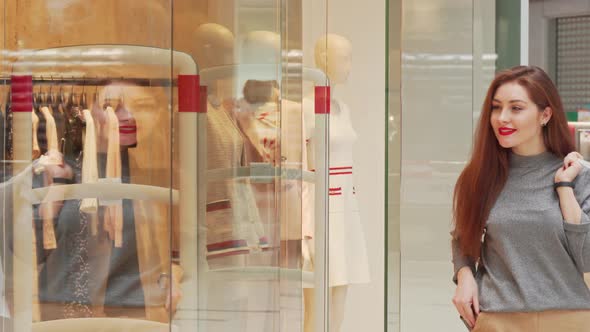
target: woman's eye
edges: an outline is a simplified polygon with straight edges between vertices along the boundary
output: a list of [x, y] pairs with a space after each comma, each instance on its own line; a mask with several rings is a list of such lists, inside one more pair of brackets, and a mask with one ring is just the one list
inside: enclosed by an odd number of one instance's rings
[[512, 108], [514, 111], [520, 111], [523, 109], [520, 107], [516, 107], [516, 106]]
[[491, 107], [492, 110], [497, 110], [501, 108], [497, 105], [492, 105], [492, 109]]

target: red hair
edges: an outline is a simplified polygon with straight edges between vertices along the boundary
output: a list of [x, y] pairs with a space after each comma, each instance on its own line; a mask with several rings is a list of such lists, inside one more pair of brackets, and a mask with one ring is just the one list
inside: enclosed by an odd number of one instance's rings
[[551, 119], [543, 129], [544, 142], [547, 150], [559, 157], [563, 158], [575, 149], [569, 130], [561, 99], [555, 86], [547, 74], [540, 68], [533, 66], [519, 66], [499, 72], [489, 86], [483, 105], [477, 129], [471, 158], [459, 177], [455, 186], [453, 202], [454, 226], [454, 237], [458, 240], [461, 251], [466, 255], [476, 260], [479, 258], [483, 231], [490, 212], [505, 184], [508, 177], [509, 167], [510, 150], [500, 146], [491, 125], [492, 101], [497, 90], [502, 85], [508, 83], [516, 83], [523, 87], [528, 93], [529, 97], [541, 111], [548, 107], [553, 111]]

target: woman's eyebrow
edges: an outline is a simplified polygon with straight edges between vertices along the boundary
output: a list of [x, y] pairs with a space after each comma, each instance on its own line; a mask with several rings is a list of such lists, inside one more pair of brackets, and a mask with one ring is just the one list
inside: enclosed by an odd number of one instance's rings
[[[521, 102], [526, 104], [527, 102], [523, 100], [515, 99], [509, 101], [510, 103]], [[497, 99], [493, 99], [492, 102], [495, 102], [502, 103], [501, 101]]]

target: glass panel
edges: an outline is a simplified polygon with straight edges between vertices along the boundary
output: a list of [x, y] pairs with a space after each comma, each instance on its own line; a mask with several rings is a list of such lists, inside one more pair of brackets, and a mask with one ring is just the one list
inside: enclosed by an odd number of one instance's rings
[[[327, 269], [329, 257], [327, 249], [328, 245], [326, 230], [328, 223], [317, 223], [316, 220], [327, 220], [328, 197], [327, 140], [326, 130], [328, 130], [327, 115], [317, 113], [315, 101], [319, 98], [316, 88], [330, 86], [329, 79], [324, 71], [319, 67], [320, 63], [327, 64], [327, 53], [319, 50], [326, 44], [320, 45], [319, 39], [327, 33], [328, 2], [323, 0], [319, 1], [303, 0], [302, 5], [303, 18], [302, 31], [302, 52], [303, 80], [301, 88], [302, 102], [302, 113], [304, 124], [304, 135], [306, 144], [307, 162], [303, 169], [314, 172], [314, 185], [307, 187], [307, 200], [303, 203], [309, 205], [303, 210], [308, 212], [304, 220], [302, 248], [304, 277], [303, 288], [303, 331], [307, 332], [322, 331], [329, 331], [324, 329], [329, 323], [329, 319], [326, 314], [329, 310], [330, 305], [327, 286], [329, 275]], [[324, 101], [321, 105], [325, 106], [328, 102]], [[320, 49], [315, 49], [318, 44]]]
[[[301, 3], [297, 1], [202, 1], [175, 1], [174, 49], [188, 53], [198, 61], [200, 75], [202, 114], [198, 115], [198, 226], [198, 262], [183, 279], [183, 298], [175, 323], [187, 331], [280, 331], [299, 331], [302, 319], [301, 252], [304, 183], [302, 177], [304, 156], [303, 123], [301, 113]], [[193, 238], [195, 229], [188, 227], [181, 232], [181, 244]], [[195, 265], [185, 258], [180, 252], [181, 267]], [[180, 127], [185, 123], [179, 116]]]
[[[328, 186], [315, 188], [338, 209], [331, 218], [348, 220], [359, 260], [340, 262], [349, 253], [318, 255], [314, 248], [314, 220], [325, 220], [329, 212], [316, 203], [313, 171], [328, 173], [327, 144], [320, 139], [329, 116], [315, 116], [314, 86], [328, 87], [327, 75], [342, 84], [348, 76], [351, 47], [345, 30], [338, 36], [327, 35], [327, 3], [294, 1], [280, 3], [261, 1], [175, 1], [153, 0], [139, 6], [111, 1], [97, 5], [83, 1], [56, 1], [23, 4], [7, 3], [4, 9], [3, 58], [2, 110], [6, 113], [2, 182], [3, 264], [9, 317], [6, 321], [16, 331], [28, 331], [34, 328], [82, 329], [109, 325], [124, 329], [168, 328], [170, 320], [181, 330], [298, 331], [304, 325], [302, 302], [306, 302], [306, 321], [325, 308], [309, 306], [318, 296], [303, 296], [304, 288], [326, 277], [323, 270], [314, 270], [313, 263], [328, 257], [341, 268], [330, 268], [334, 275], [348, 280], [329, 283], [337, 312], [332, 315], [333, 327], [343, 323], [345, 285], [368, 282], [368, 258], [353, 185], [352, 160], [354, 133], [346, 104], [333, 98], [331, 105], [347, 132], [333, 150], [341, 154], [331, 166], [342, 181], [329, 186], [340, 191], [329, 196]], [[333, 241], [331, 236], [326, 248], [349, 246], [344, 235]], [[338, 72], [329, 74], [331, 63], [338, 63]], [[325, 317], [316, 315], [320, 326]]]
[[[170, 313], [175, 312], [171, 289], [180, 276], [170, 263], [172, 230], [171, 215], [174, 197], [178, 196], [172, 183], [172, 157], [171, 76], [188, 67], [195, 73], [195, 63], [185, 54], [171, 52], [171, 1], [148, 1], [137, 7], [133, 2], [43, 1], [39, 2], [7, 2], [3, 12], [5, 29], [3, 75], [12, 74], [12, 80], [2, 87], [12, 89], [12, 99], [2, 98], [1, 105], [6, 115], [8, 141], [3, 144], [5, 158], [2, 191], [2, 211], [6, 250], [7, 299], [10, 304], [10, 331], [27, 331], [48, 328], [63, 330], [91, 330], [96, 326], [126, 330], [169, 329]], [[32, 87], [20, 82], [22, 76], [32, 78]]]
[[[362, 6], [353, 1], [336, 2], [314, 1], [304, 1], [304, 20], [303, 63], [305, 68], [318, 70], [327, 76], [330, 89], [330, 116], [320, 116], [316, 121], [316, 131], [307, 144], [317, 152], [323, 147], [317, 129], [322, 124], [322, 118], [327, 118], [329, 131], [327, 146], [329, 150], [328, 167], [328, 216], [315, 216], [314, 232], [304, 243], [304, 248], [311, 249], [315, 252], [314, 273], [321, 274], [323, 261], [328, 271], [326, 306], [328, 331], [384, 330], [384, 310], [374, 310], [384, 306], [384, 225], [384, 221], [385, 141], [385, 128], [384, 124], [385, 100], [383, 92], [385, 88], [385, 17], [386, 1], [372, 1]], [[304, 331], [314, 331], [308, 314], [314, 304], [307, 299], [324, 296], [316, 278], [315, 288], [306, 289], [306, 316]], [[324, 311], [316, 306], [316, 322]], [[316, 173], [321, 171], [320, 163], [315, 160]], [[325, 240], [321, 232], [324, 225], [328, 235]], [[304, 98], [304, 117], [309, 113]], [[316, 189], [322, 184], [318, 173]], [[327, 249], [326, 254], [321, 250], [324, 245]], [[347, 316], [346, 312], [355, 312]]]
[[[11, 257], [7, 240], [11, 231], [8, 226], [5, 205], [10, 204], [4, 190], [0, 189], [0, 331], [12, 331], [10, 316], [11, 309], [10, 302], [11, 297], [9, 293], [11, 280], [10, 276], [11, 274], [9, 267], [11, 266]], [[5, 79], [9, 71], [5, 63], [5, 30], [6, 22], [4, 19], [0, 25], [0, 124], [0, 187], [5, 183], [7, 177], [6, 148], [6, 111], [4, 106], [4, 102], [8, 96], [8, 86]], [[4, 13], [5, 9], [5, 0], [0, 1], [0, 13]]]
[[387, 134], [386, 138], [387, 150], [387, 202], [386, 215], [387, 241], [388, 245], [386, 253], [387, 257], [386, 271], [387, 297], [387, 332], [400, 331], [400, 310], [401, 294], [400, 283], [401, 267], [400, 208], [401, 164], [401, 76], [401, 72], [402, 0], [389, 1], [388, 16], [387, 22], [388, 26], [388, 44], [386, 61], [388, 61], [387, 84]]
[[[451, 280], [452, 274], [449, 234], [451, 222], [452, 193], [456, 179], [463, 167], [471, 148], [474, 101], [474, 23], [479, 14], [473, 14], [476, 7], [473, 1], [423, 1], [402, 1], [401, 47], [401, 111], [400, 128], [389, 126], [389, 162], [388, 215], [390, 252], [389, 283], [389, 313], [395, 318], [390, 320], [389, 331], [433, 331], [437, 330], [460, 331], [464, 329], [451, 300], [454, 290]], [[390, 90], [395, 89], [395, 58], [390, 55]], [[389, 31], [391, 35], [399, 30], [399, 23], [390, 17]], [[400, 317], [396, 324], [395, 305], [399, 300]], [[396, 116], [395, 104], [390, 100], [390, 115]], [[401, 179], [396, 181], [396, 169], [401, 169]], [[395, 284], [399, 274], [399, 289]], [[399, 227], [395, 224], [399, 213]], [[395, 161], [396, 152], [400, 159]]]

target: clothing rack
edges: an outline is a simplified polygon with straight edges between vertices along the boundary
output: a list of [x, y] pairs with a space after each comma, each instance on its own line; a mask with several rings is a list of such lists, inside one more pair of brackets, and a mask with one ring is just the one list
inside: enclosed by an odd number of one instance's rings
[[[107, 78], [75, 77], [73, 78], [63, 77], [33, 76], [33, 85], [69, 85], [97, 87], [98, 86], [106, 86], [119, 83], [145, 87], [173, 87], [177, 86], [177, 79], [165, 79], [161, 78], [157, 79], [151, 78], [127, 78], [123, 77], [119, 78]], [[4, 85], [11, 85], [11, 77], [0, 77], [0, 82]]]
[[[21, 176], [20, 199], [13, 200], [14, 222], [13, 235], [15, 235], [11, 271], [6, 272], [13, 274], [14, 324], [22, 331], [31, 331], [35, 307], [32, 302], [33, 294], [32, 242], [33, 234], [29, 223], [21, 222], [33, 218], [31, 201], [53, 199], [52, 195], [63, 196], [88, 196], [100, 198], [109, 196], [124, 197], [141, 197], [152, 200], [176, 200], [180, 206], [179, 216], [187, 222], [181, 223], [181, 264], [184, 269], [183, 289], [188, 294], [179, 306], [183, 319], [196, 319], [196, 313], [182, 309], [193, 307], [197, 292], [198, 267], [193, 255], [197, 250], [197, 243], [193, 240], [196, 234], [190, 234], [197, 230], [197, 221], [196, 189], [189, 190], [197, 181], [197, 168], [204, 160], [197, 162], [194, 153], [196, 141], [193, 137], [199, 123], [206, 120], [195, 113], [179, 114], [181, 124], [179, 131], [180, 141], [187, 141], [179, 151], [180, 156], [179, 167], [184, 171], [180, 173], [181, 195], [166, 188], [128, 184], [101, 188], [105, 184], [91, 184], [63, 185], [62, 193], [42, 191], [32, 188], [32, 176]], [[0, 73], [0, 85], [12, 85], [14, 77], [31, 77], [33, 85], [75, 85], [89, 87], [106, 86], [110, 84], [125, 83], [140, 86], [169, 87], [178, 85], [175, 75], [187, 75], [198, 78], [198, 66], [192, 57], [185, 53], [161, 48], [127, 45], [78, 45], [42, 50], [28, 50], [8, 55], [5, 59], [10, 62], [11, 68]], [[13, 112], [13, 129], [20, 134], [13, 147], [15, 159], [23, 163], [13, 163], [13, 174], [26, 174], [32, 153], [32, 131], [31, 112]], [[145, 66], [146, 70], [141, 72], [141, 77], [122, 77], [127, 66]], [[117, 74], [107, 71], [109, 77], [100, 77], [100, 69], [120, 68]], [[30, 87], [25, 93], [33, 93]], [[159, 71], [149, 70], [158, 67]]]

